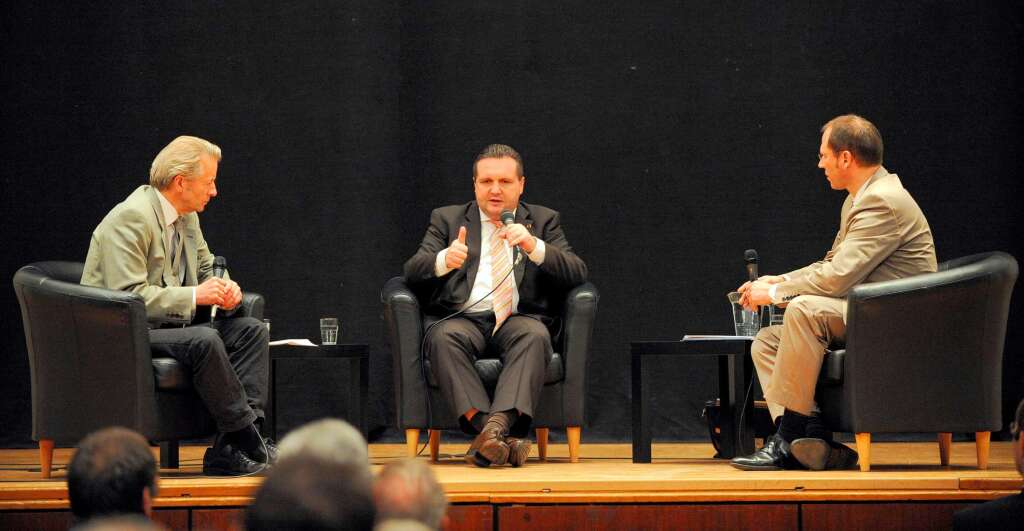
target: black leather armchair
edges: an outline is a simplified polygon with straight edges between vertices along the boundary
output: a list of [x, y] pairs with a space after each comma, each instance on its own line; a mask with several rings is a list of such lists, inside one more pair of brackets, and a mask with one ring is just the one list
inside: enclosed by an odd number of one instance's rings
[[[386, 283], [381, 294], [394, 368], [397, 426], [405, 430], [408, 456], [415, 456], [420, 430], [429, 429], [431, 459], [437, 460], [441, 429], [458, 429], [457, 415], [441, 394], [427, 360], [421, 358], [421, 347], [424, 321], [419, 298], [406, 284], [402, 277], [394, 277]], [[563, 311], [563, 329], [559, 337], [553, 338], [555, 354], [548, 368], [540, 401], [533, 423], [537, 433], [538, 452], [541, 459], [546, 459], [548, 428], [566, 428], [571, 462], [578, 462], [581, 427], [584, 421], [585, 390], [588, 356], [599, 295], [593, 284], [586, 283], [567, 292]], [[496, 359], [479, 359], [475, 366], [489, 392], [493, 391], [502, 364]]]
[[[168, 469], [178, 467], [178, 440], [205, 437], [215, 433], [215, 425], [207, 409], [192, 386], [191, 372], [172, 358], [152, 358], [144, 302], [140, 296], [127, 292], [79, 285], [84, 264], [76, 262], [49, 261], [27, 265], [14, 274], [13, 283], [21, 307], [31, 375], [33, 439], [39, 441], [42, 477], [50, 477], [53, 447], [57, 443], [74, 444], [94, 430], [115, 425], [134, 429], [150, 440], [161, 442], [161, 466]], [[262, 295], [245, 293], [242, 305], [235, 314], [262, 318], [264, 303]]]
[[948, 465], [952, 432], [975, 432], [978, 467], [987, 468], [990, 433], [1001, 428], [1001, 396], [1002, 362], [1010, 298], [1018, 272], [1017, 260], [1005, 253], [993, 252], [963, 257], [940, 264], [938, 272], [903, 279], [856, 286], [848, 296], [846, 349], [827, 352], [815, 396], [824, 421], [835, 430], [855, 433], [862, 471], [870, 469], [870, 433], [927, 432], [938, 433], [941, 464]]

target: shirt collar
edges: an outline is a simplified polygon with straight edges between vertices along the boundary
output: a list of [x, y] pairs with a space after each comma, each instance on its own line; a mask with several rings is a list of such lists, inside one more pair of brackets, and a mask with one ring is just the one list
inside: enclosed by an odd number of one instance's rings
[[170, 226], [178, 219], [179, 215], [176, 210], [167, 198], [157, 189], [157, 194], [161, 204], [162, 210], [164, 216], [165, 226]]
[[[482, 226], [487, 226], [494, 227], [494, 225], [487, 214], [483, 210], [478, 208], [480, 216]], [[514, 216], [516, 214], [518, 209], [512, 210]]]

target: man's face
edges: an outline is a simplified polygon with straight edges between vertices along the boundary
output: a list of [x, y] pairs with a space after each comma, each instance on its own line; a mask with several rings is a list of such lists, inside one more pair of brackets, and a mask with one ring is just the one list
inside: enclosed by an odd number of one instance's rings
[[176, 185], [181, 187], [181, 203], [185, 210], [182, 214], [193, 212], [202, 212], [209, 201], [218, 194], [215, 183], [218, 169], [218, 163], [211, 155], [203, 155], [200, 159], [200, 170], [199, 174], [191, 178], [183, 176], [175, 176]]
[[514, 158], [507, 157], [499, 158], [486, 158], [479, 160], [476, 164], [476, 176], [474, 180], [475, 197], [481, 209], [491, 220], [500, 220], [500, 215], [503, 210], [511, 210], [515, 209], [524, 190], [525, 178], [517, 175], [517, 164]]
[[829, 135], [831, 130], [827, 129], [822, 135], [821, 142], [819, 149], [819, 160], [818, 167], [823, 169], [832, 189], [839, 190], [846, 190], [849, 184], [849, 176], [847, 170], [849, 168], [848, 159], [850, 155], [846, 152], [836, 153], [829, 147], [828, 142]]

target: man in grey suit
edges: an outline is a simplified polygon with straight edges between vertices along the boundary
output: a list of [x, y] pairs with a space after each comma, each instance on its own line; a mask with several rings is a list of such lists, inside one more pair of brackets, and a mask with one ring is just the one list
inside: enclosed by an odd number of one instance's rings
[[262, 440], [254, 424], [262, 421], [268, 378], [268, 334], [261, 322], [253, 318], [220, 318], [209, 323], [193, 324], [198, 308], [216, 306], [229, 315], [241, 302], [241, 288], [227, 275], [220, 279], [212, 274], [214, 258], [203, 237], [197, 215], [217, 193], [216, 179], [221, 148], [201, 138], [182, 136], [173, 140], [154, 158], [150, 173], [150, 185], [139, 186], [128, 198], [114, 207], [93, 231], [81, 284], [138, 293], [145, 301], [151, 347], [155, 357], [172, 357], [192, 369], [194, 386], [214, 418], [219, 432], [213, 447], [207, 450], [203, 462], [204, 473], [212, 475], [234, 475], [256, 472], [277, 457], [274, 443]]
[[818, 167], [823, 169], [832, 188], [849, 192], [841, 211], [840, 227], [831, 249], [822, 260], [783, 275], [766, 275], [739, 287], [742, 304], [751, 310], [772, 303], [787, 306], [783, 324], [761, 329], [751, 347], [752, 358], [771, 413], [779, 430], [755, 454], [734, 458], [731, 465], [744, 470], [773, 470], [783, 468], [831, 469], [853, 467], [858, 461], [856, 452], [832, 440], [832, 434], [815, 415], [814, 393], [824, 354], [830, 344], [842, 344], [845, 338], [846, 294], [857, 284], [895, 279], [936, 271], [937, 263], [931, 230], [923, 213], [899, 179], [882, 167], [883, 143], [876, 126], [860, 116], [844, 114], [823, 125]]
[[[544, 383], [545, 370], [553, 355], [552, 338], [562, 326], [552, 309], [556, 294], [587, 281], [587, 266], [573, 251], [561, 228], [558, 211], [518, 201], [525, 187], [522, 159], [513, 148], [496, 143], [483, 149], [473, 165], [473, 179], [476, 201], [434, 209], [429, 226], [417, 252], [403, 266], [408, 284], [431, 293], [425, 312], [437, 324], [429, 329], [424, 340], [424, 356], [430, 360], [438, 385], [465, 432], [478, 435], [466, 454], [467, 462], [483, 467], [507, 464], [522, 466], [529, 454], [530, 442], [525, 439]], [[501, 358], [503, 366], [491, 399], [472, 363], [490, 352]], [[502, 213], [511, 212], [510, 224], [502, 224]]]

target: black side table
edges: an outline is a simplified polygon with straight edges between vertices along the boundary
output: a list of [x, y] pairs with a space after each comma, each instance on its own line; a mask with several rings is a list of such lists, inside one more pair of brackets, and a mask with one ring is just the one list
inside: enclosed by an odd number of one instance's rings
[[[646, 375], [644, 360], [650, 356], [716, 356], [718, 361], [718, 389], [720, 397], [721, 443], [720, 457], [729, 458], [752, 453], [754, 448], [754, 432], [751, 421], [753, 396], [745, 396], [746, 383], [752, 373], [752, 362], [750, 357], [751, 339], [742, 337], [724, 337], [715, 339], [674, 341], [640, 341], [631, 343], [632, 417], [633, 463], [651, 463], [651, 438], [649, 416], [649, 387], [643, 385]], [[745, 407], [744, 426], [740, 426], [741, 409]]]
[[[282, 359], [301, 359], [312, 360], [335, 359], [348, 359], [350, 363], [350, 380], [348, 390], [349, 411], [357, 411], [349, 420], [366, 438], [367, 434], [366, 420], [368, 388], [368, 344], [339, 344], [313, 347], [306, 346], [276, 345], [270, 347], [270, 370], [269, 374], [270, 390], [270, 434], [274, 439], [278, 439], [277, 428], [276, 370], [278, 361]], [[359, 404], [353, 409], [353, 404]]]

